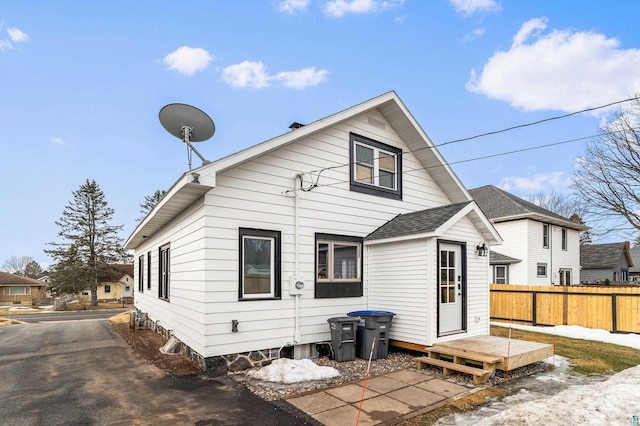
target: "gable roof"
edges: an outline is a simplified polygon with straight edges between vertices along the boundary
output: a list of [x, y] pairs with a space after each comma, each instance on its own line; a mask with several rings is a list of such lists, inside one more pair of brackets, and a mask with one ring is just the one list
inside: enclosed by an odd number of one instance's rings
[[621, 257], [624, 256], [629, 266], [634, 266], [629, 253], [629, 242], [619, 242], [617, 243], [583, 245], [580, 246], [580, 261], [582, 269], [607, 269], [617, 267], [620, 263]]
[[630, 256], [633, 263], [633, 266], [629, 268], [629, 272], [632, 273], [640, 273], [640, 247], [637, 247], [630, 250], [629, 251]]
[[0, 286], [46, 286], [48, 283], [35, 279], [5, 272], [0, 272]]
[[495, 250], [490, 250], [490, 259], [489, 261], [490, 265], [499, 264], [497, 265], [504, 264], [520, 263], [522, 260], [510, 257], [500, 253], [493, 251]]
[[481, 187], [469, 190], [469, 193], [478, 204], [487, 217], [495, 223], [521, 219], [530, 219], [581, 231], [589, 228], [534, 204], [492, 185], [487, 185]]
[[414, 212], [401, 214], [396, 216], [365, 237], [365, 244], [372, 244], [425, 237], [441, 236], [451, 226], [465, 216], [469, 215], [471, 220], [483, 235], [483, 238], [492, 244], [500, 244], [502, 241], [492, 225], [486, 219], [479, 209], [476, 203], [472, 201], [467, 201]]
[[104, 282], [118, 282], [124, 275], [128, 275], [133, 277], [134, 271], [134, 264], [108, 264], [106, 265], [101, 265], [99, 273], [99, 281]]
[[183, 174], [154, 208], [137, 226], [125, 243], [125, 249], [136, 249], [147, 237], [151, 236], [196, 200], [215, 187], [216, 174], [322, 131], [361, 114], [376, 110], [384, 117], [418, 160], [423, 167], [429, 169], [429, 174], [448, 196], [452, 203], [456, 203], [471, 200], [470, 195], [421, 127], [394, 91], [390, 91], [384, 94], [271, 139], [205, 165]]

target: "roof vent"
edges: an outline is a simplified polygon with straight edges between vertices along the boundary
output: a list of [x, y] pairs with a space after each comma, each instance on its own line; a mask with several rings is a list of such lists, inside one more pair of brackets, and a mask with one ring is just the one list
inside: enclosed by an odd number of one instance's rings
[[294, 130], [302, 127], [306, 125], [296, 122], [294, 122], [288, 127], [292, 130]]

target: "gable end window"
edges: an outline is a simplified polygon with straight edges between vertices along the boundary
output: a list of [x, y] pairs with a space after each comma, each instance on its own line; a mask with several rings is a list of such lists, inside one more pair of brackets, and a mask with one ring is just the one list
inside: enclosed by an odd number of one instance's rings
[[567, 237], [567, 232], [568, 232], [566, 228], [562, 228], [562, 250], [567, 251], [568, 244]]
[[372, 140], [368, 138], [350, 133], [350, 190], [354, 191], [398, 200], [402, 200], [402, 150], [386, 144]]
[[240, 264], [239, 300], [270, 299], [279, 299], [281, 295], [281, 232], [246, 228], [239, 228], [239, 256]]
[[159, 283], [158, 296], [159, 298], [164, 300], [169, 301], [170, 291], [170, 247], [168, 244], [159, 248], [159, 259], [158, 257], [159, 265], [159, 270], [158, 285]]
[[317, 233], [315, 240], [315, 298], [359, 297], [363, 295], [362, 280], [362, 238], [338, 235]]
[[549, 232], [550, 228], [548, 224], [543, 224], [543, 248], [549, 248]]

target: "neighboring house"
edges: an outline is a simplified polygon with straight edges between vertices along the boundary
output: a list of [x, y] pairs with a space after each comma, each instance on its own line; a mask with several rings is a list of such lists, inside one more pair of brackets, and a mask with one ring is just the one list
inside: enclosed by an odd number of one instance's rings
[[394, 91], [380, 96], [267, 141], [183, 174], [125, 242], [125, 249], [134, 250], [136, 289], [134, 306], [148, 317], [150, 326], [163, 329], [183, 343], [183, 351], [210, 370], [225, 371], [237, 368], [231, 364], [242, 354], [245, 364], [277, 356], [284, 347], [296, 358], [315, 355], [315, 343], [331, 340], [327, 319], [366, 309], [393, 311], [396, 315], [387, 338], [422, 345], [489, 333], [488, 257], [477, 256], [477, 243], [500, 244], [501, 238]]
[[580, 278], [582, 284], [605, 284], [607, 281], [612, 284], [617, 283], [622, 283], [627, 284], [630, 279], [629, 275], [630, 269], [634, 264], [630, 255], [629, 242], [620, 242], [616, 243], [581, 245], [581, 271]]
[[500, 247], [491, 247], [490, 261], [492, 268], [492, 283], [529, 285], [571, 285], [579, 284], [580, 270], [580, 231], [587, 229], [584, 225], [579, 224], [491, 185], [468, 190], [470, 194], [485, 214], [489, 218], [504, 241]]
[[40, 299], [46, 297], [46, 283], [39, 280], [21, 276], [4, 272], [0, 272], [0, 306], [7, 305], [25, 305], [27, 306], [38, 305]]
[[634, 282], [632, 283], [640, 284], [640, 247], [636, 247], [629, 250], [630, 257], [633, 264], [629, 269], [629, 281]]
[[134, 274], [134, 264], [111, 264], [104, 266], [99, 275], [99, 284], [97, 290], [97, 299], [102, 302], [111, 301], [122, 301], [122, 299], [129, 299], [133, 298]]

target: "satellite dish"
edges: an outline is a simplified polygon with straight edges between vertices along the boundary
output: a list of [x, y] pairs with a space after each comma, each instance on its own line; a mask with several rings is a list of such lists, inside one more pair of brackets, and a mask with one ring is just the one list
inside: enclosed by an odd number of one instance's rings
[[206, 113], [195, 107], [189, 105], [178, 103], [165, 105], [159, 112], [159, 119], [162, 125], [169, 133], [183, 141], [187, 146], [189, 168], [191, 171], [191, 159], [193, 151], [202, 160], [203, 165], [209, 163], [193, 146], [190, 142], [201, 142], [207, 140], [212, 137], [215, 131], [215, 126], [213, 121]]

